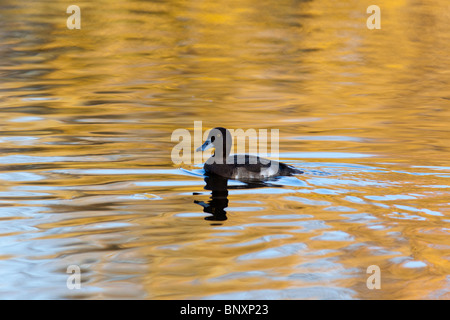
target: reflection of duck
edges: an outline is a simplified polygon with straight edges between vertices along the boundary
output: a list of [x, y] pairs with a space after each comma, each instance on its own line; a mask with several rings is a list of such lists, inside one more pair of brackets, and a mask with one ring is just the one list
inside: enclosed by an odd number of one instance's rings
[[205, 171], [208, 175], [213, 174], [221, 176], [226, 178], [244, 181], [264, 180], [280, 176], [286, 176], [303, 173], [299, 170], [280, 162], [250, 155], [236, 155], [230, 156], [232, 141], [231, 133], [225, 128], [218, 127], [211, 130], [206, 141], [195, 151], [203, 151], [213, 147], [215, 148], [214, 155], [207, 160], [204, 166]]
[[205, 178], [206, 185], [204, 189], [212, 191], [211, 196], [211, 200], [207, 203], [200, 201], [195, 200], [194, 202], [202, 206], [205, 213], [209, 213], [213, 215], [205, 218], [205, 220], [222, 221], [227, 219], [225, 209], [228, 205], [228, 187], [227, 185], [228, 179], [221, 176], [213, 175], [207, 176]]
[[211, 174], [205, 177], [205, 181], [206, 185], [204, 188], [206, 190], [211, 190], [211, 199], [206, 203], [202, 201], [194, 200], [194, 203], [198, 204], [202, 206], [204, 212], [212, 214], [212, 216], [205, 217], [205, 220], [216, 221], [222, 221], [227, 220], [225, 208], [229, 207], [228, 206], [228, 189], [242, 189], [257, 188], [269, 186], [276, 187], [276, 185], [270, 184], [263, 182], [248, 182], [243, 185], [235, 186], [228, 186], [228, 179], [224, 177], [215, 174]]

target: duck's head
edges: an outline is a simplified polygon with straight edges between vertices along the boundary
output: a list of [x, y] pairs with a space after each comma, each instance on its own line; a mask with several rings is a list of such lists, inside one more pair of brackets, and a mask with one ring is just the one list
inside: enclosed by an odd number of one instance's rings
[[213, 147], [215, 148], [215, 152], [214, 156], [218, 156], [227, 157], [231, 151], [232, 139], [231, 133], [226, 129], [222, 127], [217, 127], [212, 129], [203, 145], [196, 149], [196, 151], [204, 151]]

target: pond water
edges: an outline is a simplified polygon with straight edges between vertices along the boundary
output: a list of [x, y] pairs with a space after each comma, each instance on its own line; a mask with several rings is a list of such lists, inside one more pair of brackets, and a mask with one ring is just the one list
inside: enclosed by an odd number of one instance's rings
[[[450, 299], [450, 28], [450, 3], [446, 0], [380, 0], [381, 30], [369, 30], [366, 26], [368, 1], [295, 0], [113, 1], [75, 1], [81, 9], [81, 29], [67, 29], [67, 1], [43, 1], [23, 2], [4, 0], [0, 4], [0, 299]], [[214, 195], [205, 182], [201, 164], [175, 165], [172, 160], [172, 131], [183, 128], [193, 132], [195, 121], [202, 121], [203, 131], [215, 127], [279, 130], [279, 159], [305, 172], [251, 188], [238, 181], [228, 181], [228, 188]], [[368, 266], [380, 267], [381, 290], [367, 288]], [[68, 289], [69, 265], [81, 267], [81, 289]]]

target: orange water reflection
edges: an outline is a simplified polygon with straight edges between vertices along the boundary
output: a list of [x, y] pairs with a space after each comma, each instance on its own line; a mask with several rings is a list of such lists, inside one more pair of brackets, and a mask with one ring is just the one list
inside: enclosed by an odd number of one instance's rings
[[[22, 3], [7, 0], [0, 3], [0, 106], [1, 110], [0, 203], [0, 298], [137, 298], [160, 299], [208, 298], [323, 299], [449, 299], [450, 157], [449, 128], [450, 7], [447, 0], [396, 1], [378, 0], [382, 15], [382, 30], [366, 29], [368, 1], [219, 1], [76, 1], [82, 11], [82, 30], [67, 30], [66, 1]], [[275, 186], [228, 189], [225, 220], [212, 221], [199, 204], [211, 201], [199, 166], [173, 166], [171, 133], [177, 128], [193, 129], [194, 121], [202, 121], [204, 129], [219, 126], [231, 128], [280, 129], [280, 159], [306, 171], [303, 176], [280, 179]], [[82, 290], [68, 290], [66, 268], [73, 263], [82, 267]], [[366, 288], [367, 266], [380, 265], [383, 289], [373, 291]]]

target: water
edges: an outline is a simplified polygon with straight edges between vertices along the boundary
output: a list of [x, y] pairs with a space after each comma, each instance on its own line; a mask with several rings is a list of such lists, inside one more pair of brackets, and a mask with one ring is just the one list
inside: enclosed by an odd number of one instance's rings
[[[0, 299], [110, 299], [114, 298], [183, 299], [450, 299], [450, 161], [449, 124], [450, 8], [447, 0], [378, 1], [382, 14], [382, 30], [368, 30], [366, 25], [368, 1], [184, 1], [80, 1], [82, 30], [67, 30], [66, 1], [17, 2], [5, 0], [0, 3], [0, 183]], [[202, 121], [204, 130], [216, 126], [247, 129], [280, 129], [280, 159], [306, 173], [250, 188], [241, 182], [229, 181], [229, 189], [213, 193], [207, 189], [200, 165], [173, 165], [171, 133], [180, 127], [193, 131], [194, 121]], [[68, 265], [81, 266], [81, 290], [69, 290], [66, 285]], [[377, 264], [381, 272], [381, 289], [369, 290], [366, 285], [368, 266]]]

